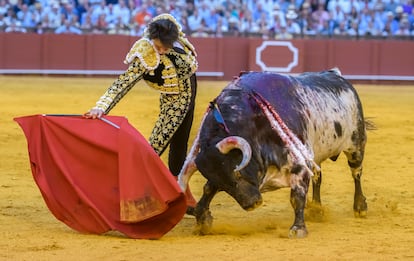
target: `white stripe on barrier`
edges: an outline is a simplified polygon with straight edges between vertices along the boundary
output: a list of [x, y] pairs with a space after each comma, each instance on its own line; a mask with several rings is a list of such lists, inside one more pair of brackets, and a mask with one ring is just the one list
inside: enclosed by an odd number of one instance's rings
[[[46, 70], [16, 69], [0, 69], [0, 74], [28, 74], [51, 75], [112, 75], [117, 75], [122, 73], [125, 71], [109, 70]], [[414, 81], [414, 76], [409, 76], [387, 75], [343, 75], [343, 77], [349, 80], [370, 80], [393, 81]], [[196, 72], [197, 76], [203, 77], [223, 77], [225, 72]], [[290, 74], [293, 75], [299, 75], [297, 74]]]

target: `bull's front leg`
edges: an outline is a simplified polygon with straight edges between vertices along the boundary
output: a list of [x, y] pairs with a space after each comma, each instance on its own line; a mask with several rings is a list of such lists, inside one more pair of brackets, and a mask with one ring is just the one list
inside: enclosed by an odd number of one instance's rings
[[208, 181], [204, 186], [203, 190], [203, 194], [197, 204], [194, 210], [194, 214], [196, 218], [197, 222], [197, 229], [199, 234], [204, 235], [209, 234], [211, 230], [213, 218], [209, 209], [210, 204], [212, 200], [218, 191], [218, 189], [216, 186], [212, 185], [210, 181]]
[[306, 237], [308, 233], [306, 227], [304, 217], [304, 212], [306, 203], [306, 199], [309, 185], [310, 177], [310, 173], [304, 168], [300, 166], [294, 166], [291, 171], [291, 190], [290, 201], [295, 213], [294, 223], [291, 227], [289, 233], [289, 238], [301, 238]]

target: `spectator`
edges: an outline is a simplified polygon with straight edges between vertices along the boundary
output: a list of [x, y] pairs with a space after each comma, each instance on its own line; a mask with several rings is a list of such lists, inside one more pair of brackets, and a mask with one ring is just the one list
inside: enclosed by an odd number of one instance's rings
[[[279, 6], [281, 11], [286, 15], [289, 10], [293, 10], [296, 11], [296, 8], [294, 4], [293, 3], [292, 5], [290, 0], [278, 0], [277, 3]], [[266, 9], [269, 10], [273, 10], [271, 9]]]
[[219, 16], [218, 11], [216, 8], [212, 7], [211, 9], [210, 7], [208, 14], [204, 15], [203, 18], [209, 31], [213, 32], [216, 31], [217, 25], [220, 15]]
[[[268, 20], [270, 17], [270, 13], [264, 9], [261, 3], [259, 2], [258, 1], [256, 8], [255, 7], [252, 11], [252, 14], [253, 20], [259, 23], [260, 23], [259, 20], [263, 20], [264, 19]], [[279, 8], [280, 10], [280, 7]]]
[[210, 29], [206, 24], [204, 20], [205, 19], [202, 19], [199, 27], [195, 28], [196, 29], [192, 32], [191, 36], [200, 37], [205, 37], [209, 36], [209, 35], [212, 31]]
[[380, 5], [376, 5], [376, 7], [374, 11], [374, 13], [370, 12], [367, 10], [363, 10], [359, 27], [361, 36], [362, 35], [371, 36], [379, 36], [382, 31], [383, 31], [384, 25], [386, 19], [383, 18], [383, 14], [382, 12], [383, 6], [382, 4]]
[[239, 21], [236, 17], [232, 16], [231, 16], [228, 22], [228, 31], [229, 35], [236, 36], [238, 36], [240, 32], [239, 31], [239, 26], [240, 28]]
[[340, 5], [336, 5], [332, 11], [330, 12], [331, 18], [335, 21], [336, 25], [338, 25], [343, 21], [345, 21], [345, 14], [342, 9]]
[[146, 26], [142, 26], [137, 23], [133, 23], [130, 27], [129, 34], [131, 36], [138, 37], [142, 37], [144, 33], [145, 27]]
[[301, 34], [304, 35], [315, 35], [316, 33], [314, 25], [314, 21], [312, 17], [312, 13], [311, 11], [310, 4], [307, 2], [306, 2], [302, 5], [302, 9], [301, 11], [299, 19], [298, 17], [298, 22], [301, 29]]
[[196, 10], [197, 9], [199, 14], [203, 19], [208, 16], [210, 15], [210, 8], [214, 8], [214, 5], [210, 7], [205, 1], [201, 1], [203, 2], [198, 6], [196, 6]]
[[312, 13], [312, 18], [315, 22], [315, 29], [319, 31], [323, 26], [325, 21], [327, 21], [330, 19], [330, 15], [329, 14], [325, 9], [324, 3], [323, 2], [319, 2], [317, 9], [317, 10]]
[[3, 21], [6, 26], [10, 26], [10, 25], [18, 20], [17, 17], [16, 13], [15, 12], [13, 7], [9, 7], [9, 9], [8, 9], [6, 14], [3, 20]]
[[283, 25], [282, 27], [281, 25], [280, 31], [276, 34], [275, 39], [280, 40], [289, 40], [293, 38], [293, 35], [287, 31], [287, 29], [285, 25]]
[[[371, 36], [375, 37], [380, 36], [381, 30], [382, 32], [381, 28], [378, 28], [376, 27], [374, 22], [372, 21], [368, 21], [367, 25], [363, 33], [364, 36]], [[361, 34], [362, 36], [362, 31]]]
[[[182, 3], [174, 1], [173, 1], [169, 4], [171, 4], [169, 8], [169, 13], [174, 17], [181, 20], [181, 16], [182, 17], [188, 14], [185, 11], [185, 5], [182, 4]], [[164, 10], [164, 12], [168, 12], [168, 10]]]
[[347, 33], [346, 33], [348, 36], [359, 37], [358, 22], [356, 19], [355, 21], [351, 21], [351, 25], [350, 26], [347, 30]]
[[191, 33], [188, 23], [188, 18], [186, 13], [184, 11], [181, 17], [180, 15], [179, 19], [178, 17], [177, 19], [180, 24], [181, 24], [183, 33], [187, 35], [190, 35]]
[[339, 24], [339, 26], [334, 29], [333, 34], [333, 35], [338, 36], [344, 36], [348, 35], [348, 29], [345, 21], [341, 21]]
[[77, 10], [72, 3], [69, 2], [69, 0], [62, 0], [61, 4], [62, 2], [61, 14], [63, 14], [65, 18], [66, 19], [70, 21], [73, 20], [73, 17], [78, 17], [77, 20], [79, 20], [79, 15]]
[[322, 27], [318, 28], [317, 30], [317, 34], [323, 36], [328, 36], [328, 37], [332, 36], [333, 32], [333, 21], [331, 20], [324, 20], [323, 23]]
[[399, 0], [395, 1], [396, 0], [387, 0], [385, 3], [385, 11], [389, 11], [394, 12], [394, 16], [395, 15], [397, 11], [397, 7], [399, 6]]
[[91, 10], [91, 8], [88, 1], [86, 0], [77, 0], [77, 5], [75, 6], [77, 14], [79, 18], [79, 21], [82, 25], [83, 21], [84, 20], [82, 20], [84, 16], [83, 14], [87, 13], [90, 8]]
[[403, 16], [403, 10], [402, 6], [397, 6], [395, 9], [395, 15], [391, 23], [391, 30], [393, 35], [397, 30], [398, 30], [400, 25], [400, 21], [402, 20]]
[[107, 32], [108, 34], [117, 35], [129, 35], [130, 33], [130, 31], [127, 25], [125, 25], [122, 17], [120, 16], [118, 16], [116, 22], [111, 25], [110, 26]]
[[414, 6], [414, 0], [402, 0], [402, 5], [404, 12], [404, 13], [411, 14], [413, 10]]
[[29, 28], [35, 28], [38, 22], [40, 22], [40, 14], [29, 9], [28, 5], [26, 4], [22, 4], [21, 7], [20, 11], [16, 12], [17, 18], [21, 23], [22, 27]]
[[22, 28], [20, 21], [15, 20], [11, 20], [11, 23], [5, 28], [5, 32], [7, 33], [11, 33], [15, 32], [20, 33], [26, 33], [27, 31], [23, 26]]
[[118, 4], [115, 4], [114, 7], [114, 11], [117, 17], [121, 17], [122, 21], [123, 24], [125, 25], [129, 23], [131, 15], [131, 12], [127, 5], [125, 0], [118, 0]]
[[239, 28], [240, 33], [246, 35], [250, 33], [255, 33], [253, 34], [259, 33], [260, 29], [258, 25], [253, 19], [249, 10], [247, 10], [247, 11], [240, 21], [240, 30]]
[[83, 16], [82, 21], [80, 27], [80, 29], [84, 32], [92, 32], [94, 27], [94, 23], [92, 22], [92, 18], [90, 13], [83, 13], [87, 15]]
[[346, 14], [350, 14], [352, 9], [352, 4], [350, 0], [343, 0], [339, 1], [339, 3], [340, 6], [342, 11]]
[[98, 18], [98, 20], [96, 24], [95, 24], [93, 29], [93, 33], [99, 34], [103, 34], [107, 32], [108, 28], [108, 23], [106, 21], [106, 15], [105, 13], [101, 13]]
[[[279, 34], [282, 26], [286, 26], [286, 23], [282, 22], [280, 18], [280, 16], [278, 12], [277, 12], [273, 14], [273, 19], [270, 20], [269, 27], [268, 26], [269, 31], [273, 33], [275, 35]], [[263, 13], [263, 16], [260, 22], [264, 23], [264, 21], [267, 21]]]
[[137, 23], [141, 26], [145, 26], [148, 21], [152, 18], [152, 14], [149, 12], [148, 11], [148, 5], [146, 4], [142, 4], [142, 6], [138, 8], [138, 10], [135, 14], [134, 18], [136, 23]]
[[414, 32], [414, 7], [408, 15], [407, 18], [408, 19], [410, 24], [411, 24], [411, 28]]
[[396, 36], [403, 37], [407, 37], [411, 35], [410, 31], [410, 27], [409, 22], [407, 18], [403, 18], [400, 22], [399, 28], [394, 32], [395, 37]]
[[78, 34], [78, 35], [82, 34], [82, 32], [78, 27], [74, 26], [70, 20], [66, 19], [65, 18], [64, 24], [63, 24], [56, 29], [55, 32], [57, 34]]
[[193, 33], [191, 33], [192, 38], [193, 37], [209, 37], [209, 34], [204, 27], [200, 25]]
[[[48, 33], [50, 32], [49, 28], [47, 24], [47, 21], [45, 24], [42, 20], [42, 22], [39, 22], [36, 26], [34, 30], [35, 33], [38, 34], [43, 34]], [[47, 19], [47, 16], [44, 17]]]
[[[142, 27], [152, 17], [160, 13], [171, 13], [183, 26], [183, 31], [189, 35], [199, 27], [203, 17], [208, 27], [208, 32], [218, 35], [260, 34], [264, 37], [275, 37], [270, 33], [280, 31], [281, 26], [286, 26], [286, 31], [295, 36], [298, 24], [302, 35], [328, 35], [333, 33], [333, 29], [339, 26], [340, 22], [345, 21], [345, 27], [352, 27], [355, 21], [358, 25], [357, 32], [361, 35], [375, 36], [382, 33], [387, 34], [388, 29], [384, 30], [385, 24], [389, 24], [391, 35], [400, 28], [402, 19], [408, 20], [408, 28], [410, 32], [414, 29], [414, 21], [413, 0], [276, 0], [248, 0], [244, 1], [226, 0], [181, 0], [177, 1], [165, 0], [51, 0], [0, 0], [0, 14], [6, 12], [0, 24], [3, 29], [10, 25], [14, 19], [18, 19], [22, 27], [31, 31], [38, 31], [43, 33], [63, 25], [65, 20], [72, 20], [72, 24], [77, 19], [70, 19], [71, 16], [77, 17], [79, 26], [86, 32], [99, 33], [108, 33], [109, 29], [113, 32], [119, 16], [123, 21], [123, 26], [128, 26], [131, 34], [136, 22]], [[90, 29], [92, 24], [96, 27], [99, 16], [104, 13], [107, 21], [94, 30]], [[298, 17], [288, 22], [287, 14], [291, 15], [295, 12]], [[389, 22], [387, 10], [393, 12], [393, 20]], [[313, 8], [317, 8], [315, 12], [310, 12]], [[253, 13], [256, 18], [252, 20]], [[274, 17], [279, 14], [279, 18]]]
[[7, 12], [10, 7], [10, 5], [7, 0], [0, 0], [0, 15], [3, 15], [3, 18], [7, 13]]
[[[393, 34], [391, 28], [391, 22], [390, 20], [386, 22], [384, 26], [382, 33], [381, 31], [381, 36], [383, 36], [385, 38], [389, 38], [393, 36]], [[392, 12], [388, 12], [391, 13], [392, 16]]]
[[94, 23], [98, 23], [99, 17], [103, 14], [104, 14], [106, 18], [107, 13], [108, 15], [109, 10], [108, 6], [106, 4], [105, 0], [101, 0], [100, 4], [98, 5], [94, 5], [92, 9], [92, 20]]
[[147, 11], [150, 13], [151, 17], [151, 18], [156, 16], [157, 14], [157, 9], [155, 5], [152, 0], [146, 0], [145, 2], [147, 5]]
[[107, 5], [108, 7], [108, 11], [106, 15], [106, 21], [108, 24], [109, 25], [113, 25], [117, 22], [117, 18], [118, 16], [115, 11], [114, 8], [113, 4], [111, 3]]
[[261, 19], [258, 20], [257, 24], [259, 28], [259, 33], [262, 37], [263, 39], [267, 39], [273, 36], [276, 32], [273, 30], [271, 29], [274, 27], [271, 27], [268, 21], [268, 19], [266, 19], [266, 16], [263, 12]]
[[362, 9], [366, 8], [370, 10], [373, 10], [375, 6], [375, 4], [380, 3], [383, 1], [381, 0], [377, 0], [379, 1], [375, 2], [372, 0], [359, 0], [357, 4], [359, 5], [358, 11], [359, 10], [364, 10]]
[[47, 9], [45, 9], [43, 14], [41, 15], [42, 17], [42, 21], [45, 21], [45, 16], [49, 17], [46, 19], [48, 22], [48, 27], [54, 29], [55, 29], [61, 25], [61, 17], [60, 8], [59, 4], [55, 2]]
[[280, 25], [284, 25], [286, 24], [285, 17], [285, 13], [281, 10], [279, 5], [276, 3], [275, 3], [271, 14], [270, 17], [270, 22], [269, 20], [270, 27], [274, 27], [274, 24], [272, 23], [276, 22], [280, 24]]
[[192, 15], [193, 15], [193, 14], [197, 9], [192, 1], [191, 1], [187, 3], [185, 8], [185, 12], [186, 12], [188, 17]]
[[6, 25], [4, 21], [4, 14], [0, 12], [0, 32], [3, 32], [5, 27], [6, 27]]
[[189, 29], [192, 31], [196, 31], [201, 25], [201, 21], [203, 20], [202, 16], [200, 15], [198, 9], [195, 9], [192, 15], [189, 16], [187, 20], [188, 22]]
[[294, 36], [300, 35], [301, 31], [299, 24], [296, 21], [296, 20], [298, 16], [296, 12], [294, 10], [290, 9], [286, 14], [286, 31]]

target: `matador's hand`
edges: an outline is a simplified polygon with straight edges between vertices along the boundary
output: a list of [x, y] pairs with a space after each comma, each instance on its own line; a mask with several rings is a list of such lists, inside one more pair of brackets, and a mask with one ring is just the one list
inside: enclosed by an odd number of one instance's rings
[[94, 119], [99, 118], [101, 118], [104, 114], [104, 113], [103, 109], [99, 108], [95, 108], [95, 107], [93, 108], [84, 114], [83, 117], [88, 118]]

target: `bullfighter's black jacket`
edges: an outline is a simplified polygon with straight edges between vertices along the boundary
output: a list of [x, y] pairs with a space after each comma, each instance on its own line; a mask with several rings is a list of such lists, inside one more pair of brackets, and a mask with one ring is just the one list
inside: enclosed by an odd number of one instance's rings
[[172, 16], [165, 14], [157, 17], [154, 19], [169, 19], [175, 22], [180, 31], [178, 41], [174, 43], [174, 47], [169, 50], [166, 54], [159, 54], [156, 50], [152, 42], [147, 33], [132, 46], [131, 50], [127, 54], [124, 62], [129, 65], [127, 70], [117, 78], [97, 102], [95, 108], [100, 108], [107, 114], [138, 81], [142, 79], [152, 88], [160, 91], [160, 113], [157, 121], [152, 131], [149, 141], [151, 145], [158, 154], [162, 153], [173, 135], [183, 121], [187, 113], [192, 99], [192, 86], [190, 78], [194, 75], [198, 66], [195, 49], [182, 32], [181, 27]]

